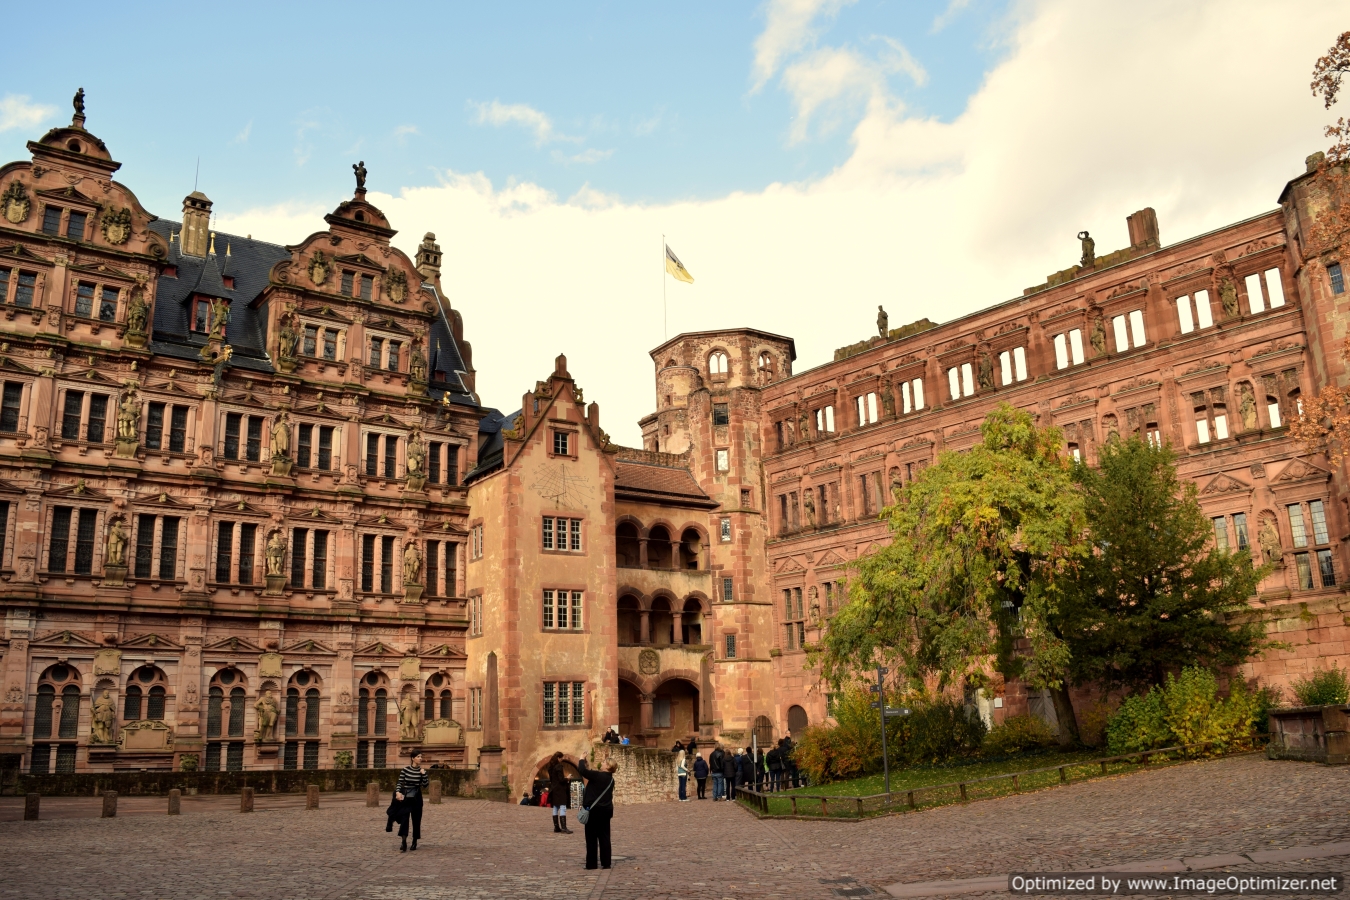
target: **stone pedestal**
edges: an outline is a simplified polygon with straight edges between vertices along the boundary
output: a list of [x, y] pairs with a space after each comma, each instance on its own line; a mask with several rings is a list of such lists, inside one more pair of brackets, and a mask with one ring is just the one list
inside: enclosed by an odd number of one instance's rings
[[147, 335], [142, 332], [134, 332], [128, 331], [124, 336], [124, 341], [126, 346], [139, 349], [144, 347], [147, 341]]
[[115, 456], [124, 459], [134, 459], [139, 445], [138, 440], [134, 439], [126, 440], [128, 439], [117, 438], [115, 444]]
[[255, 743], [256, 756], [260, 759], [274, 758], [278, 756], [281, 745], [279, 741], [260, 741]]
[[406, 477], [405, 490], [406, 493], [421, 493], [425, 485], [425, 477], [420, 475], [410, 475]]
[[380, 787], [379, 782], [367, 782], [366, 797], [366, 806], [372, 808], [380, 806]]
[[295, 358], [288, 358], [282, 357], [277, 359], [276, 365], [279, 371], [285, 374], [290, 374], [294, 372], [297, 362]]
[[288, 477], [293, 464], [293, 460], [287, 457], [279, 456], [274, 456], [271, 461], [272, 465], [271, 474], [278, 477]]
[[266, 575], [264, 596], [281, 596], [284, 592], [287, 579], [285, 575]]
[[28, 793], [25, 797], [23, 819], [26, 821], [35, 821], [39, 819], [41, 794], [35, 793]]
[[403, 602], [411, 604], [420, 603], [424, 586], [419, 584], [404, 584], [404, 595]]
[[317, 810], [319, 806], [320, 790], [318, 785], [307, 785], [306, 800], [306, 810]]
[[168, 797], [168, 804], [167, 815], [181, 815], [181, 790], [176, 788], [170, 790]]
[[103, 792], [102, 801], [102, 807], [101, 818], [107, 818], [116, 817], [117, 811], [117, 801], [118, 795], [116, 791]]
[[407, 395], [414, 397], [422, 397], [426, 396], [427, 390], [427, 384], [424, 382], [410, 380], [407, 387]]
[[120, 587], [124, 585], [128, 569], [125, 565], [120, 566], [104, 565], [103, 585], [111, 587]]
[[254, 788], [250, 787], [242, 787], [240, 794], [240, 813], [251, 813], [254, 809]]
[[482, 747], [479, 751], [477, 785], [484, 787], [500, 787], [502, 778], [502, 756], [505, 748], [499, 747]]

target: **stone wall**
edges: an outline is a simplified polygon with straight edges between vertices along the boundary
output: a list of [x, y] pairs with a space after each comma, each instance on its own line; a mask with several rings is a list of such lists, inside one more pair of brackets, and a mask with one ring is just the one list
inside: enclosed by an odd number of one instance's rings
[[[678, 780], [675, 773], [675, 756], [667, 749], [654, 749], [608, 744], [596, 744], [592, 749], [592, 766], [601, 767], [611, 760], [619, 765], [615, 775], [615, 802], [622, 805], [674, 800], [678, 798]], [[692, 783], [688, 789], [691, 795], [694, 789]]]
[[[165, 795], [175, 787], [186, 794], [235, 794], [243, 787], [251, 787], [258, 793], [302, 793], [309, 784], [318, 784], [323, 792], [364, 791], [369, 781], [379, 782], [383, 792], [393, 791], [401, 769], [349, 769], [216, 772], [169, 772], [75, 773], [19, 776], [16, 792], [20, 795], [33, 792], [48, 796], [96, 796], [106, 791], [116, 791], [120, 795]], [[442, 782], [444, 794], [450, 796], [475, 796], [477, 769], [436, 769], [431, 771], [431, 778]]]

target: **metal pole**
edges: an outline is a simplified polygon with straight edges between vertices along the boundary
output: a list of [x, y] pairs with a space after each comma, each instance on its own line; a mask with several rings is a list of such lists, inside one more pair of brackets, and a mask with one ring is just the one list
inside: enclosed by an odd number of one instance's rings
[[663, 341], [668, 339], [668, 321], [666, 295], [667, 286], [666, 279], [666, 238], [664, 233], [662, 237], [663, 245], [661, 259], [661, 266], [663, 286]]
[[889, 800], [891, 789], [889, 776], [888, 753], [886, 729], [887, 721], [884, 687], [884, 675], [888, 672], [885, 667], [877, 667], [877, 682], [881, 721], [881, 734], [883, 754], [883, 765], [885, 788]]

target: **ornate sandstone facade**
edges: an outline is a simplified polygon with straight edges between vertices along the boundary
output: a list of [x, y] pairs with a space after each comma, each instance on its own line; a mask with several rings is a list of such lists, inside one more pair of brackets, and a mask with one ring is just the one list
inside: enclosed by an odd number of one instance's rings
[[[74, 122], [29, 145], [33, 159], [0, 167], [0, 389], [0, 594], [6, 621], [0, 648], [0, 754], [31, 771], [394, 766], [415, 745], [445, 764], [479, 766], [480, 781], [521, 791], [555, 749], [580, 757], [609, 725], [652, 747], [690, 735], [761, 744], [827, 716], [827, 699], [804, 666], [804, 650], [843, 601], [847, 564], [887, 537], [877, 511], [940, 452], [970, 447], [990, 406], [1007, 400], [1065, 429], [1069, 451], [1089, 461], [1113, 431], [1173, 443], [1224, 545], [1279, 562], [1256, 600], [1292, 647], [1252, 664], [1249, 673], [1279, 684], [1321, 657], [1345, 657], [1347, 490], [1345, 469], [1305, 455], [1286, 433], [1303, 396], [1350, 378], [1338, 353], [1350, 319], [1338, 259], [1304, 250], [1314, 177], [1291, 181], [1277, 210], [1165, 247], [1151, 209], [1129, 217], [1131, 246], [1101, 258], [1085, 233], [1081, 262], [1007, 302], [938, 326], [926, 320], [892, 331], [882, 312], [876, 337], [837, 351], [835, 361], [795, 374], [792, 339], [749, 329], [682, 334], [653, 350], [657, 410], [642, 420], [643, 449], [613, 445], [561, 356], [510, 415], [480, 406], [462, 323], [440, 286], [440, 249], [429, 234], [411, 260], [389, 243], [395, 231], [365, 196], [365, 165], [356, 165], [357, 191], [326, 218], [328, 228], [287, 247], [211, 231], [209, 198], [189, 194], [179, 223], [153, 217], [113, 175], [119, 165], [85, 127], [80, 97]], [[975, 699], [994, 718], [1036, 702], [1014, 683]]]

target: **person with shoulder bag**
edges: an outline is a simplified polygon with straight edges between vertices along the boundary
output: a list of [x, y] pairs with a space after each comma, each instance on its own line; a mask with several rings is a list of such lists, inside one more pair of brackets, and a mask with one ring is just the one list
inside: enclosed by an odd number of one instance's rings
[[589, 768], [584, 757], [579, 761], [578, 768], [585, 785], [582, 800], [582, 808], [577, 817], [583, 826], [586, 843], [586, 869], [597, 869], [597, 856], [600, 867], [607, 869], [611, 867], [611, 825], [614, 809], [613, 805], [614, 775], [618, 767], [616, 762], [608, 762], [602, 771]]
[[400, 806], [397, 816], [400, 826], [398, 833], [401, 839], [401, 852], [406, 852], [409, 848], [407, 840], [410, 820], [412, 825], [412, 850], [416, 851], [420, 835], [420, 826], [423, 808], [422, 793], [429, 788], [429, 775], [421, 752], [415, 752], [412, 762], [401, 771], [395, 788], [394, 802]]

